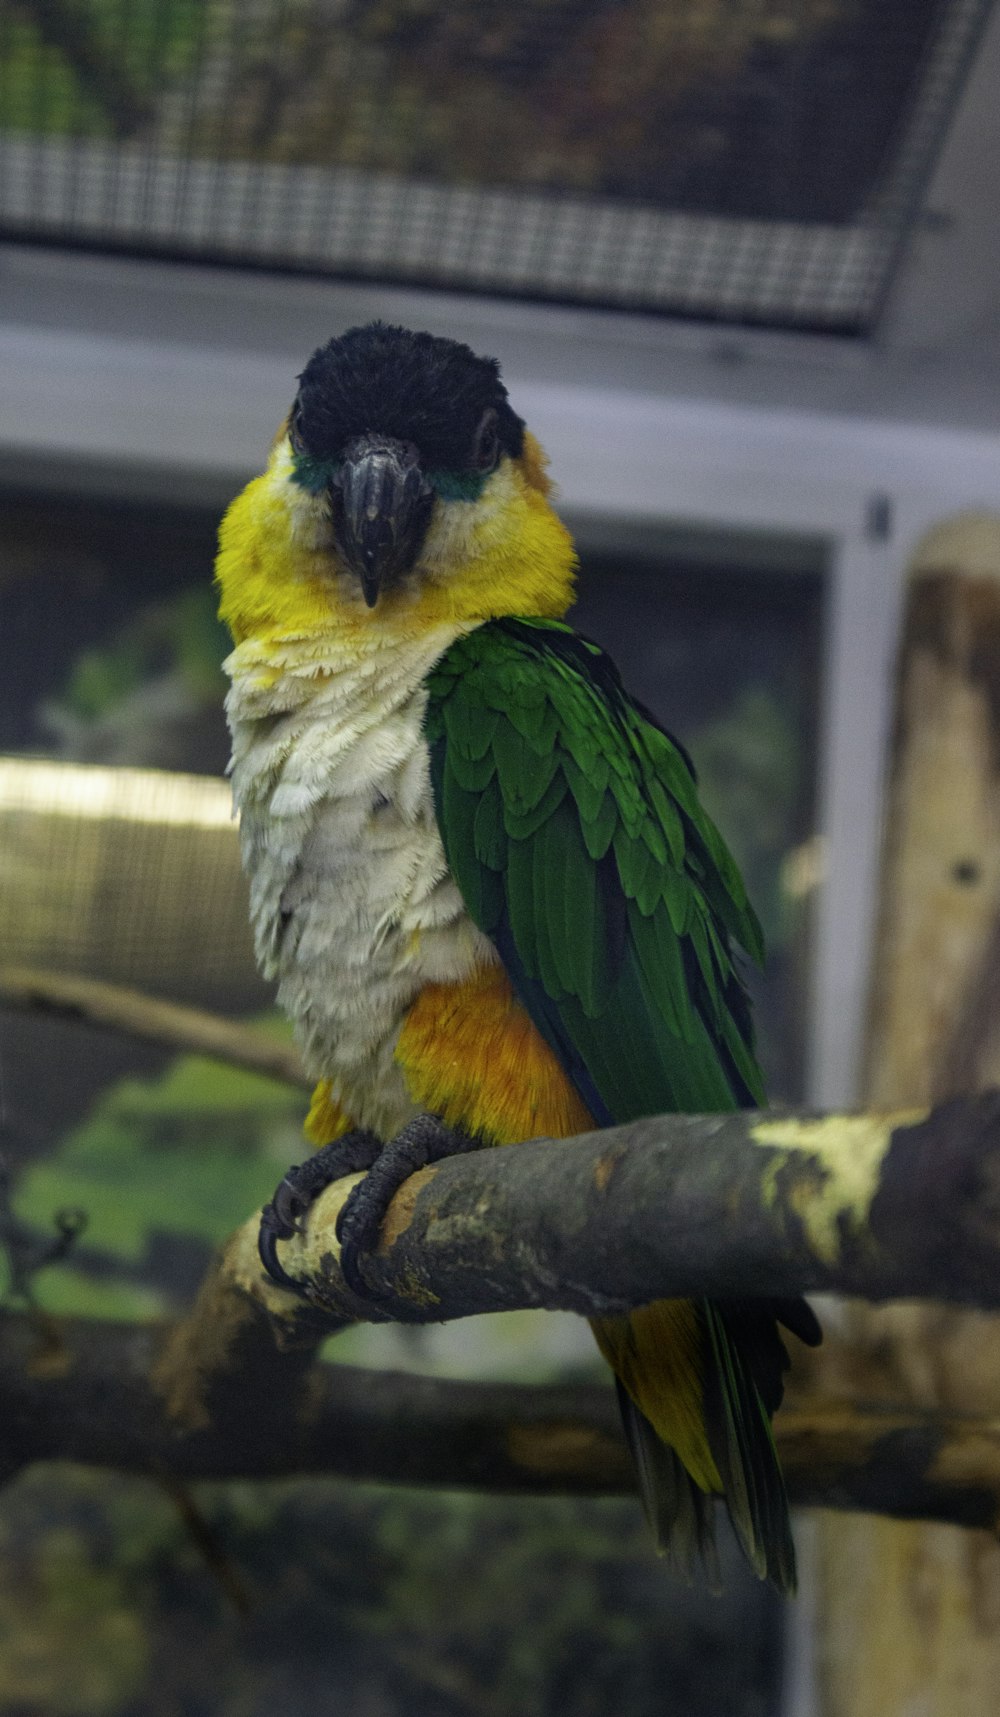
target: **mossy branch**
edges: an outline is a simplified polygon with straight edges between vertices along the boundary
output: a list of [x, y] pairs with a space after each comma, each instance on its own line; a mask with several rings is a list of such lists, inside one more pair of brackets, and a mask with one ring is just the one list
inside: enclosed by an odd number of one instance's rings
[[[223, 1247], [189, 1316], [173, 1326], [123, 1326], [12, 1315], [0, 1322], [0, 1384], [6, 1401], [0, 1460], [8, 1472], [31, 1460], [63, 1458], [190, 1478], [332, 1472], [379, 1479], [503, 1489], [617, 1491], [631, 1486], [610, 1392], [449, 1384], [314, 1365], [319, 1342], [349, 1319], [437, 1320], [518, 1307], [568, 1308], [585, 1314], [621, 1310], [659, 1296], [782, 1296], [821, 1288], [876, 1298], [925, 1296], [989, 1308], [1000, 1302], [1000, 1092], [894, 1116], [737, 1115], [654, 1119], [569, 1140], [464, 1154], [415, 1175], [392, 1201], [371, 1271], [378, 1300], [356, 1300], [340, 1278], [334, 1226], [352, 1178], [326, 1189], [301, 1235], [283, 1246], [285, 1266], [317, 1284], [311, 1305], [269, 1282], [258, 1264], [255, 1215]], [[1000, 1423], [922, 1408], [804, 1399], [778, 1415], [777, 1433], [794, 1500], [994, 1526], [1000, 1515]]]
[[371, 1306], [349, 1294], [339, 1273], [335, 1222], [352, 1180], [337, 1182], [316, 1201], [302, 1237], [293, 1237], [282, 1250], [285, 1268], [316, 1283], [316, 1301], [339, 1318], [391, 1317], [416, 1322], [448, 1320], [481, 1312], [537, 1307], [603, 1316], [661, 1297], [775, 1297], [826, 1290], [875, 1300], [924, 1297], [984, 1308], [1000, 1307], [1000, 1093], [993, 1092], [927, 1109], [890, 1115], [735, 1114], [711, 1117], [662, 1116], [560, 1142], [540, 1141], [451, 1158], [410, 1178], [389, 1207], [379, 1251], [366, 1266], [376, 1297]]
[[[612, 1390], [601, 1386], [524, 1386], [449, 1381], [325, 1364], [307, 1371], [309, 1344], [267, 1359], [265, 1330], [251, 1307], [240, 1340], [240, 1362], [201, 1397], [200, 1413], [189, 1416], [190, 1403], [164, 1395], [163, 1362], [177, 1342], [178, 1329], [78, 1320], [55, 1323], [16, 1313], [0, 1318], [0, 1385], [5, 1403], [0, 1456], [8, 1473], [35, 1461], [68, 1460], [164, 1479], [263, 1479], [321, 1474], [394, 1483], [529, 1493], [628, 1494], [634, 1487]], [[801, 1398], [778, 1415], [775, 1432], [793, 1503], [938, 1519], [995, 1529], [1000, 1513], [1000, 1421], [917, 1408]]]

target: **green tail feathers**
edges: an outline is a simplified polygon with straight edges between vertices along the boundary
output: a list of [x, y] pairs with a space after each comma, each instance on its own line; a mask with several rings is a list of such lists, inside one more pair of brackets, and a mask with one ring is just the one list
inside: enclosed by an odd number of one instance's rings
[[617, 1394], [624, 1432], [637, 1477], [643, 1507], [659, 1553], [665, 1557], [673, 1570], [691, 1583], [700, 1573], [714, 1591], [721, 1589], [721, 1576], [715, 1542], [714, 1499], [694, 1482], [676, 1452], [663, 1442], [616, 1376]]
[[[780, 1399], [782, 1370], [787, 1362], [774, 1317], [765, 1303], [758, 1307], [746, 1303], [730, 1306], [704, 1301], [701, 1306], [708, 1346], [705, 1380], [705, 1416], [710, 1448], [723, 1482], [727, 1510], [740, 1543], [756, 1574], [789, 1595], [796, 1589], [796, 1564], [785, 1487], [773, 1439], [770, 1415]], [[757, 1382], [762, 1371], [768, 1379], [764, 1389], [773, 1399], [766, 1405]], [[780, 1353], [776, 1391], [773, 1382], [775, 1350]]]
[[[819, 1326], [804, 1301], [700, 1302], [696, 1308], [701, 1339], [702, 1407], [704, 1430], [723, 1498], [737, 1538], [755, 1573], [789, 1596], [796, 1590], [796, 1563], [786, 1493], [772, 1433], [771, 1416], [780, 1402], [787, 1356], [778, 1326], [779, 1319], [810, 1345], [819, 1340]], [[695, 1480], [674, 1448], [664, 1440], [618, 1378], [616, 1382], [625, 1435], [637, 1473], [643, 1505], [660, 1550], [679, 1573], [690, 1579], [700, 1570], [717, 1589], [720, 1580], [714, 1528], [714, 1496]]]

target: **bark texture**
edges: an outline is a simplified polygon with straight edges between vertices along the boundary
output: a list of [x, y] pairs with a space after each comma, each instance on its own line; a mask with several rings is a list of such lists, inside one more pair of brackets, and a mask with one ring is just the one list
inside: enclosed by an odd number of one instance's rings
[[[171, 1326], [123, 1325], [10, 1313], [0, 1319], [0, 1470], [10, 1473], [35, 1460], [68, 1459], [175, 1478], [265, 1477], [318, 1471], [397, 1481], [524, 1490], [619, 1491], [632, 1485], [611, 1390], [471, 1386], [314, 1365], [317, 1346], [350, 1319], [398, 1317], [425, 1322], [516, 1306], [616, 1311], [662, 1295], [785, 1295], [816, 1287], [898, 1295], [933, 1290], [973, 1304], [995, 1304], [1000, 1293], [1000, 1092], [903, 1115], [665, 1117], [557, 1143], [545, 1141], [454, 1157], [406, 1182], [390, 1206], [373, 1272], [376, 1300], [358, 1299], [346, 1288], [337, 1265], [336, 1216], [356, 1176], [335, 1184], [316, 1202], [304, 1232], [282, 1248], [288, 1268], [317, 1282], [310, 1302], [271, 1283], [257, 1258], [257, 1215], [223, 1246], [188, 1316]], [[805, 1368], [775, 1428], [794, 1501], [994, 1527], [1000, 1515], [1000, 1413], [945, 1411], [926, 1401], [891, 1402], [884, 1374], [871, 1368], [864, 1398], [831, 1399], [824, 1392], [839, 1362], [838, 1389], [857, 1382], [856, 1359], [834, 1333], [817, 1383], [807, 1384]]]
[[1000, 1305], [1000, 1092], [939, 1107], [892, 1114], [838, 1115], [743, 1113], [709, 1117], [663, 1116], [563, 1141], [541, 1141], [454, 1157], [414, 1175], [397, 1194], [383, 1223], [381, 1248], [366, 1267], [376, 1299], [359, 1301], [346, 1289], [339, 1271], [335, 1227], [340, 1208], [358, 1176], [335, 1183], [314, 1204], [303, 1235], [282, 1246], [282, 1262], [293, 1276], [313, 1281], [316, 1303], [338, 1317], [442, 1321], [481, 1312], [536, 1307], [603, 1316], [661, 1297], [781, 1296], [822, 1289], [877, 1299], [928, 1295], [984, 1308]]
[[[874, 1106], [937, 1102], [958, 1091], [975, 1091], [1000, 1080], [1000, 517], [974, 515], [940, 527], [924, 544], [912, 569], [898, 671], [896, 722], [864, 1096]], [[824, 1717], [949, 1717], [994, 1709], [1000, 1678], [1000, 1551], [993, 1533], [961, 1534], [949, 1529], [844, 1517], [823, 1522], [819, 1537], [820, 1686]], [[993, 1317], [943, 1307], [852, 1308], [826, 1386], [847, 1401], [871, 1395], [924, 1404], [943, 1416], [958, 1411], [991, 1419], [1000, 1413], [1000, 1331]], [[983, 1220], [992, 1222], [997, 1190], [982, 1186]]]
[[[189, 1384], [189, 1326], [134, 1325], [77, 1319], [60, 1322], [11, 1313], [0, 1319], [0, 1388], [5, 1404], [0, 1463], [8, 1475], [33, 1462], [65, 1459], [165, 1479], [271, 1478], [323, 1474], [384, 1482], [536, 1493], [617, 1494], [633, 1492], [634, 1481], [612, 1389], [599, 1386], [525, 1386], [456, 1382], [352, 1367], [310, 1364], [318, 1326], [301, 1313], [277, 1342], [262, 1307], [247, 1297], [242, 1322], [226, 1314], [210, 1382], [200, 1366], [201, 1387]], [[1000, 1513], [1000, 1420], [801, 1398], [777, 1418], [777, 1442], [793, 1503], [859, 1509], [993, 1527]]]

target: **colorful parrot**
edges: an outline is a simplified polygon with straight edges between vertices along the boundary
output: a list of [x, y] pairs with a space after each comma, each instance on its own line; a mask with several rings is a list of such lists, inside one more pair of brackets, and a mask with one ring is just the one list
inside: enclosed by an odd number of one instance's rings
[[[344, 1211], [342, 1266], [362, 1292], [361, 1260], [389, 1196], [416, 1164], [463, 1148], [569, 1135], [663, 1111], [718, 1112], [762, 1102], [748, 1000], [732, 948], [761, 958], [760, 930], [734, 863], [699, 802], [686, 755], [626, 691], [608, 656], [561, 621], [574, 596], [575, 549], [552, 507], [543, 453], [509, 403], [496, 363], [451, 340], [375, 323], [335, 337], [311, 357], [265, 470], [230, 507], [221, 529], [217, 576], [235, 648], [228, 662], [233, 781], [259, 962], [294, 1022], [307, 1067], [318, 1080], [305, 1131], [320, 1152], [282, 1184], [262, 1224], [261, 1255], [275, 1280], [294, 1287], [276, 1252], [321, 1184], [356, 1167], [371, 1169]], [[599, 1348], [613, 1369], [644, 1504], [660, 1543], [684, 1570], [713, 1553], [713, 1496], [721, 1492], [752, 1568], [787, 1592], [795, 1586], [794, 1551], [771, 1425], [787, 1360], [777, 1320], [811, 1343], [819, 1331], [805, 1302], [664, 1301], [592, 1323]]]

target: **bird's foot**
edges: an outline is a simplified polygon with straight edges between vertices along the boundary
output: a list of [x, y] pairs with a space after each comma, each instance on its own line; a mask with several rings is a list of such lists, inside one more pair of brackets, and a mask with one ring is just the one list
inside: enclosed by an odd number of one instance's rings
[[303, 1220], [309, 1208], [326, 1186], [348, 1174], [370, 1169], [384, 1146], [374, 1133], [360, 1130], [352, 1132], [321, 1148], [301, 1165], [293, 1165], [282, 1179], [271, 1202], [263, 1207], [258, 1238], [258, 1252], [265, 1270], [274, 1282], [305, 1297], [310, 1297], [308, 1282], [289, 1275], [277, 1257], [277, 1243], [303, 1231]]
[[480, 1141], [450, 1128], [437, 1116], [425, 1113], [411, 1121], [399, 1135], [383, 1147], [363, 1180], [351, 1190], [338, 1216], [336, 1230], [340, 1245], [340, 1270], [349, 1288], [361, 1298], [375, 1298], [378, 1292], [362, 1273], [363, 1259], [377, 1247], [380, 1228], [392, 1198], [412, 1173], [444, 1158], [479, 1148]]

